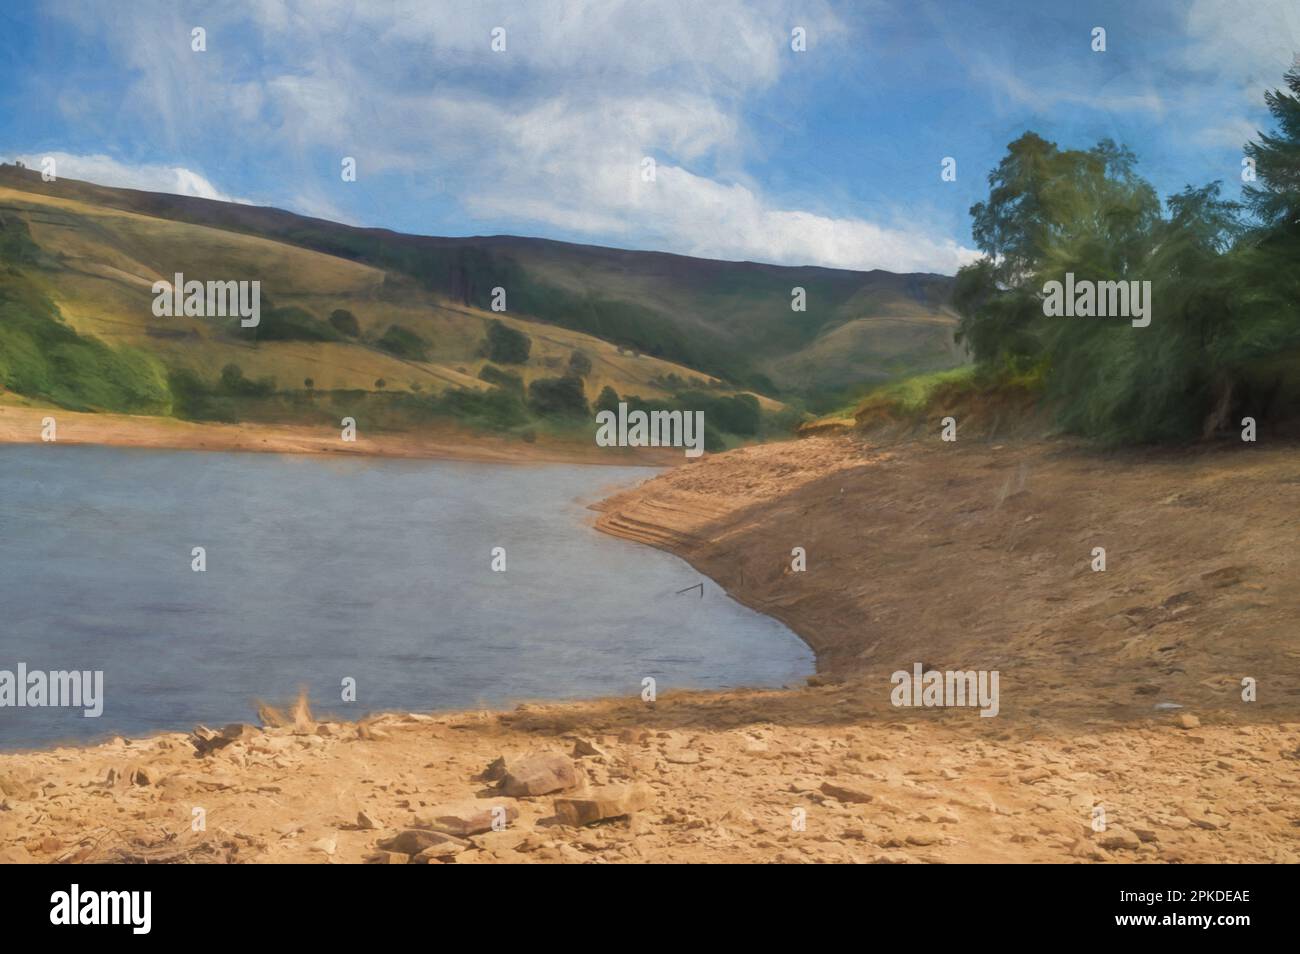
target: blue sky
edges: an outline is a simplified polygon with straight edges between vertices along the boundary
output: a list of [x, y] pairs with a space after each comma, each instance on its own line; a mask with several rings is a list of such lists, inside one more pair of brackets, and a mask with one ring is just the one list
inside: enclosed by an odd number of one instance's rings
[[[968, 212], [1009, 141], [1030, 128], [1065, 146], [1087, 146], [1108, 135], [1137, 151], [1140, 171], [1164, 194], [1217, 178], [1238, 190], [1242, 142], [1269, 124], [1262, 100], [1300, 51], [1300, 4], [1292, 0], [1151, 0], [1119, 2], [786, 2], [782, 0], [566, 0], [359, 2], [355, 0], [91, 3], [48, 2], [0, 9], [0, 157], [36, 162], [54, 155], [59, 176], [266, 204], [351, 223], [443, 236], [509, 233], [729, 259], [950, 273], [974, 256]], [[957, 159], [957, 181], [940, 180], [942, 158]], [[357, 181], [339, 176], [344, 156], [357, 159]], [[191, 50], [192, 28], [206, 29], [206, 52]], [[1106, 29], [1106, 52], [1091, 50], [1093, 27]], [[806, 30], [807, 50], [790, 49], [794, 27]], [[505, 28], [505, 51], [490, 48], [495, 27]], [[654, 182], [641, 178], [646, 156], [656, 162]]]

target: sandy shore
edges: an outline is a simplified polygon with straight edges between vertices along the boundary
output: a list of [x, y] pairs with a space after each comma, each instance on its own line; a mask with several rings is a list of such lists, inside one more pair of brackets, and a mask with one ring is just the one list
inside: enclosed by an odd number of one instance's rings
[[[1293, 640], [1300, 599], [1294, 544], [1300, 503], [1300, 457], [1294, 448], [1105, 457], [1061, 444], [872, 446], [848, 435], [744, 449], [678, 467], [604, 503], [600, 529], [676, 551], [748, 604], [785, 620], [819, 653], [819, 685], [777, 692], [662, 693], [652, 704], [638, 698], [519, 706], [515, 711], [388, 715], [359, 724], [315, 724], [304, 711], [293, 724], [235, 728], [218, 740], [176, 734], [0, 757], [0, 861], [508, 861], [1231, 862], [1300, 860], [1300, 659]], [[988, 719], [971, 708], [897, 708], [891, 704], [889, 673], [917, 662], [943, 669], [997, 669], [1001, 675], [1000, 712]], [[1093, 547], [1107, 547], [1107, 569], [1091, 571]], [[1257, 701], [1242, 700], [1242, 679], [1257, 679]], [[807, 570], [791, 569], [794, 547], [806, 550]]]

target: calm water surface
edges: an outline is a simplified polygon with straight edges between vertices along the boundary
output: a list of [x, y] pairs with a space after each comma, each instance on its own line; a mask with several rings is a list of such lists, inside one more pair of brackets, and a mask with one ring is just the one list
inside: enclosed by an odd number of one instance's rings
[[[505, 705], [515, 700], [639, 693], [643, 677], [655, 677], [659, 689], [783, 685], [812, 672], [812, 652], [782, 624], [737, 604], [679, 558], [595, 532], [586, 504], [652, 475], [644, 468], [380, 460], [22, 445], [0, 447], [0, 670], [103, 670], [105, 705], [99, 719], [66, 709], [0, 708], [0, 748], [252, 720], [258, 699], [283, 704], [306, 686], [315, 709], [351, 718], [379, 709], [423, 710]], [[206, 547], [207, 572], [191, 571], [191, 549]], [[493, 547], [506, 548], [507, 572], [491, 572]], [[357, 702], [339, 701], [344, 677], [356, 679]], [[704, 581], [704, 597], [675, 591]]]

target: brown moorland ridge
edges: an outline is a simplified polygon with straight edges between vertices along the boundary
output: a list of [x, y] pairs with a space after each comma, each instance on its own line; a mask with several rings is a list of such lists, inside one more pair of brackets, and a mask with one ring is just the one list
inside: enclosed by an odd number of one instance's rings
[[[1300, 598], [1294, 552], [1300, 461], [1294, 446], [1103, 455], [1063, 442], [910, 442], [884, 446], [845, 434], [733, 451], [679, 467], [604, 502], [600, 529], [678, 552], [744, 602], [788, 621], [818, 652], [820, 685], [781, 691], [663, 692], [653, 705], [636, 698], [520, 706], [515, 711], [388, 715], [357, 723], [315, 723], [308, 713], [235, 729], [219, 749], [177, 733], [83, 748], [0, 756], [0, 861], [603, 862], [669, 861], [884, 862], [1294, 862], [1300, 859], [1300, 659], [1293, 633]], [[986, 720], [973, 709], [894, 708], [888, 674], [915, 661], [942, 668], [998, 668], [1002, 676], [1000, 713]], [[492, 761], [533, 751], [566, 778], [556, 791], [510, 795], [483, 773]], [[598, 824], [576, 825], [561, 803], [575, 792], [589, 804], [628, 810]], [[499, 832], [481, 825], [487, 806], [503, 808], [511, 821]], [[1091, 547], [1107, 546], [1107, 571], [1089, 570]], [[807, 572], [787, 572], [795, 545], [807, 549]], [[1245, 676], [1258, 679], [1258, 702], [1240, 698]], [[448, 839], [449, 818], [478, 830]], [[192, 830], [192, 808], [204, 808], [208, 828]]]

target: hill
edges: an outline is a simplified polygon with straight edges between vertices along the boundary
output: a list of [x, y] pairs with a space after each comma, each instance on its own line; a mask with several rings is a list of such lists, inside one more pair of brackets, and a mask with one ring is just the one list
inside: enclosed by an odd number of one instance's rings
[[[381, 426], [416, 427], [436, 397], [442, 413], [495, 427], [531, 429], [539, 423], [503, 401], [512, 393], [529, 407], [533, 383], [581, 371], [588, 404], [606, 390], [666, 405], [731, 400], [749, 391], [770, 427], [792, 422], [789, 403], [817, 408], [851, 391], [904, 374], [950, 367], [959, 362], [952, 340], [956, 317], [945, 306], [951, 281], [945, 277], [725, 262], [516, 237], [436, 238], [347, 226], [269, 208], [112, 188], [64, 179], [47, 183], [30, 170], [0, 165], [0, 261], [7, 265], [5, 298], [39, 310], [48, 301], [48, 319], [132, 357], [130, 373], [150, 380], [115, 403], [55, 388], [38, 395], [75, 406], [229, 419], [248, 417], [300, 419], [329, 409], [326, 394], [364, 392]], [[152, 314], [152, 284], [180, 272], [197, 279], [260, 279], [264, 320], [259, 329], [242, 329], [233, 321], [158, 318]], [[529, 337], [527, 359], [517, 364], [488, 361], [488, 335], [494, 320]], [[507, 289], [507, 312], [490, 310], [495, 287]], [[791, 309], [792, 289], [804, 288], [807, 310]], [[10, 341], [6, 385], [15, 391], [14, 352]], [[239, 378], [220, 377], [229, 365], [238, 365]]]

